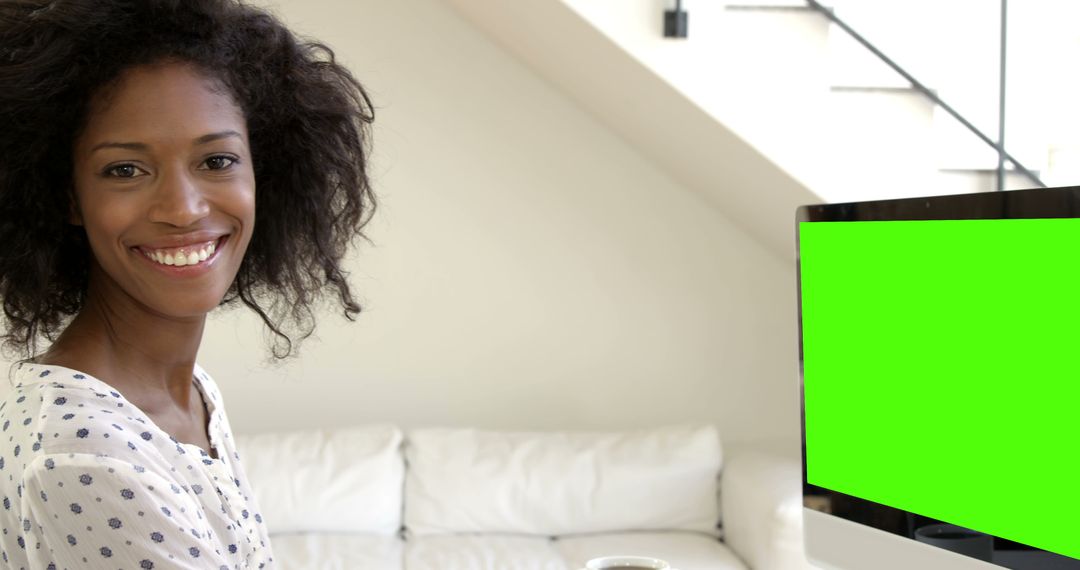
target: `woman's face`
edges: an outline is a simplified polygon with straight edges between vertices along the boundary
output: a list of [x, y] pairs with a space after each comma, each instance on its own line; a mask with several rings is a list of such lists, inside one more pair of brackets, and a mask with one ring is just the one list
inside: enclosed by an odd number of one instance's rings
[[107, 296], [122, 296], [157, 314], [182, 318], [203, 316], [219, 304], [235, 278], [254, 228], [255, 188], [246, 124], [241, 110], [223, 88], [183, 63], [167, 63], [128, 69], [114, 86], [91, 102], [87, 124], [74, 145], [74, 195], [72, 222], [84, 226], [93, 256], [91, 284]]

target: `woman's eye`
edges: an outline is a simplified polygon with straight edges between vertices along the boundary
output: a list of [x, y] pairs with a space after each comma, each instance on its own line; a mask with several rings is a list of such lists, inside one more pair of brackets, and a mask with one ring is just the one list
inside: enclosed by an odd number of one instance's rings
[[128, 164], [120, 164], [108, 168], [105, 172], [105, 175], [120, 178], [132, 178], [136, 176], [140, 173], [140, 169], [134, 165]]
[[220, 170], [228, 168], [237, 162], [237, 160], [231, 157], [222, 155], [208, 157], [204, 162], [204, 164], [208, 170]]

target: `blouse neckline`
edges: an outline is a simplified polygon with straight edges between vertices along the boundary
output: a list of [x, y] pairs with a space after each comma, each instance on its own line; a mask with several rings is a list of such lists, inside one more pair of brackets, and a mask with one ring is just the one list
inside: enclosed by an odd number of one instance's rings
[[[225, 451], [221, 445], [220, 429], [221, 411], [205, 384], [205, 371], [196, 363], [193, 372], [193, 383], [207, 412], [207, 434], [211, 449], [205, 450], [197, 445], [177, 440], [154, 422], [151, 416], [129, 401], [121, 391], [101, 379], [82, 371], [59, 365], [22, 362], [17, 365], [15, 376], [18, 384], [15, 386], [56, 381], [51, 377], [52, 371], [65, 371], [70, 373], [70, 377], [81, 383], [97, 384], [106, 392], [113, 392], [129, 406], [140, 414], [151, 427], [168, 437], [173, 441], [199, 456], [219, 461], [224, 461]], [[41, 374], [47, 370], [49, 374]]]

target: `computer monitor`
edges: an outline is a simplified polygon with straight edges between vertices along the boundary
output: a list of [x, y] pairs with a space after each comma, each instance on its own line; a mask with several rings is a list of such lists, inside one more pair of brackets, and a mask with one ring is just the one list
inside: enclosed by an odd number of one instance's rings
[[808, 560], [823, 568], [845, 570], [1080, 569], [1080, 187], [1072, 187], [806, 206], [797, 209], [800, 353], [803, 415], [803, 480], [805, 535]]

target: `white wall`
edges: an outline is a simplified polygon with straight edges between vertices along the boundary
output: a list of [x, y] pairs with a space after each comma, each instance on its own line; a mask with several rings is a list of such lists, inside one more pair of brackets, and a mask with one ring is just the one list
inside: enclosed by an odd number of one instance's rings
[[299, 357], [282, 366], [267, 366], [260, 325], [238, 309], [213, 317], [199, 359], [221, 384], [236, 432], [383, 422], [517, 429], [623, 428], [686, 421], [715, 421], [729, 441], [784, 437], [794, 443], [798, 424], [794, 272], [789, 262], [767, 251], [723, 216], [469, 26], [439, 0], [285, 1], [275, 4], [279, 13], [297, 29], [328, 42], [371, 90], [377, 108], [375, 183], [383, 202], [369, 233], [377, 245], [364, 247], [351, 262], [354, 283], [367, 308], [355, 324], [327, 314]]

